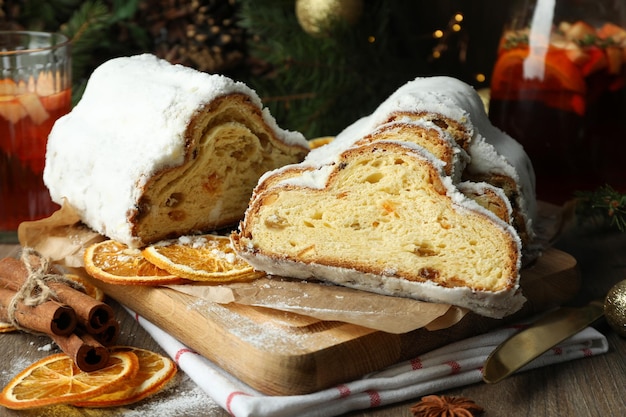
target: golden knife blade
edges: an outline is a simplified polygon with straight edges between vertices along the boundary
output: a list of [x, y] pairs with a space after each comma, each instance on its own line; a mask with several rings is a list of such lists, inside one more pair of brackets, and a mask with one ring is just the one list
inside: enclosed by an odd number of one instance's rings
[[508, 376], [558, 344], [579, 332], [602, 317], [604, 313], [603, 302], [599, 300], [595, 300], [583, 307], [563, 307], [548, 314], [533, 323], [527, 328], [513, 335], [498, 346], [488, 357], [483, 368], [483, 380], [488, 383], [496, 383]]

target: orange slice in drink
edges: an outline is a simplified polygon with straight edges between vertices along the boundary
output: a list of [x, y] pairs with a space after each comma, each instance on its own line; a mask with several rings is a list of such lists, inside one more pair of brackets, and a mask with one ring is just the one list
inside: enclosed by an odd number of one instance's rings
[[2, 79], [0, 82], [0, 96], [14, 96], [25, 92], [28, 90], [24, 84], [17, 84], [14, 80], [10, 79]]
[[127, 285], [154, 285], [179, 284], [187, 281], [180, 277], [173, 275], [151, 263], [143, 257], [141, 250], [129, 248], [126, 245], [113, 240], [106, 240], [89, 246], [85, 251], [84, 256], [85, 269], [88, 274], [95, 278], [108, 283]]
[[[495, 100], [515, 100], [519, 99], [538, 100], [544, 100], [549, 105], [581, 114], [585, 111], [584, 97], [587, 87], [579, 68], [571, 61], [567, 57], [564, 51], [551, 48], [545, 57], [530, 55], [529, 50], [516, 48], [503, 53], [496, 62], [493, 73], [491, 88], [491, 98]], [[525, 68], [532, 68], [537, 69], [543, 67], [543, 78], [530, 78], [525, 76]], [[572, 100], [553, 100], [545, 97], [561, 92], [565, 95], [569, 95]]]
[[28, 114], [31, 119], [36, 125], [40, 125], [51, 116], [43, 105], [38, 95], [34, 93], [26, 93], [21, 95], [17, 96], [17, 99], [21, 105], [25, 108]]
[[17, 96], [0, 96], [0, 117], [7, 120], [11, 124], [15, 124], [28, 115], [26, 108], [17, 100]]
[[598, 36], [603, 39], [607, 39], [611, 38], [615, 43], [620, 43], [626, 41], [626, 29], [619, 26], [615, 24], [610, 22], [605, 22], [597, 31]]
[[254, 271], [253, 267], [235, 253], [228, 237], [219, 235], [207, 234], [195, 236], [186, 236], [178, 239], [159, 242], [144, 248], [143, 254], [146, 259], [155, 265], [173, 274], [195, 281], [226, 282], [233, 281], [251, 280], [263, 276], [263, 273]]
[[177, 365], [170, 359], [154, 352], [133, 347], [121, 346], [112, 347], [112, 352], [132, 352], [138, 357], [139, 363], [139, 370], [134, 378], [125, 380], [121, 386], [116, 387], [115, 391], [109, 392], [86, 400], [73, 403], [73, 405], [81, 407], [101, 408], [119, 406], [131, 404], [144, 399], [158, 392], [167, 385], [177, 373]]
[[65, 90], [57, 93], [43, 96], [40, 96], [40, 100], [46, 109], [51, 110], [66, 108], [69, 108], [69, 104], [71, 101], [71, 92], [70, 88]]
[[103, 369], [90, 372], [81, 371], [69, 356], [63, 353], [52, 355], [42, 359], [31, 365], [21, 372], [8, 383], [0, 394], [0, 405], [12, 409], [27, 409], [60, 404], [67, 404], [93, 397], [114, 389], [125, 381], [134, 377], [139, 369], [139, 361], [135, 353], [124, 351], [111, 353], [109, 362]]
[[[544, 59], [543, 57], [530, 55], [528, 49], [513, 49], [502, 54], [495, 64], [493, 75], [492, 85], [496, 91], [506, 90], [502, 87], [508, 85], [508, 89], [516, 89], [523, 88], [524, 84], [519, 82], [525, 78], [524, 71], [524, 66], [544, 66], [544, 75], [543, 80], [535, 80], [534, 83], [541, 82], [543, 89], [556, 90], [566, 90], [581, 93], [586, 93], [586, 85], [584, 79], [575, 65], [568, 59], [564, 53], [550, 51]], [[524, 64], [525, 60], [529, 63]], [[527, 82], [533, 82], [531, 79]], [[517, 84], [518, 86], [509, 84]]]

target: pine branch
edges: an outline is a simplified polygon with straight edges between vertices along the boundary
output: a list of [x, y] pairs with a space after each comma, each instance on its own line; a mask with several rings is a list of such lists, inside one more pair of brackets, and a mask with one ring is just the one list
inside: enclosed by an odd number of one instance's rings
[[[420, 2], [367, 2], [360, 19], [353, 25], [340, 21], [334, 22], [326, 36], [313, 37], [303, 30], [296, 18], [293, 0], [240, 0], [239, 23], [249, 36], [248, 44], [250, 55], [258, 65], [259, 71], [252, 71], [252, 77], [245, 81], [252, 85], [270, 109], [281, 125], [292, 130], [297, 130], [309, 137], [335, 135], [357, 119], [373, 111], [379, 103], [405, 82], [419, 75], [433, 72], [426, 55], [420, 56], [420, 51], [431, 51], [432, 37], [423, 37], [423, 32], [416, 32], [417, 21], [423, 18], [418, 11]], [[290, 101], [276, 100], [275, 97], [293, 97]]]
[[57, 31], [59, 26], [59, 22], [65, 22], [79, 6], [82, 0], [49, 0], [45, 1], [37, 0], [5, 0], [6, 7], [10, 12], [8, 18], [17, 22], [22, 27], [29, 30], [52, 31]]
[[78, 10], [74, 13], [69, 21], [62, 28], [63, 33], [71, 39], [75, 50], [84, 48], [84, 45], [89, 42], [94, 33], [107, 27], [110, 21], [110, 13], [107, 6], [102, 1], [89, 1], [82, 4]]
[[110, 18], [110, 14], [107, 6], [102, 1], [87, 1], [81, 5], [71, 17], [67, 23], [62, 25], [60, 29], [62, 33], [69, 37], [72, 43], [72, 67], [73, 79], [72, 100], [74, 104], [78, 102], [83, 93], [86, 82], [87, 74], [90, 70], [92, 58], [93, 46], [98, 41], [97, 34], [102, 32], [108, 26]]
[[[311, 137], [331, 134], [335, 134], [356, 117], [355, 112], [356, 106], [339, 106], [337, 99], [340, 95], [359, 90], [352, 88], [357, 78], [351, 78], [346, 56], [337, 40], [340, 36], [314, 38], [303, 31], [295, 17], [293, 1], [278, 0], [263, 2], [241, 1], [239, 25], [244, 28], [250, 36], [249, 47], [251, 55], [260, 63], [264, 73], [252, 77], [248, 82], [254, 87], [282, 125], [293, 130], [298, 130]], [[338, 27], [336, 33], [344, 33]]]
[[[60, 31], [72, 40], [73, 102], [76, 103], [81, 97], [89, 75], [94, 68], [111, 57], [130, 54], [147, 49], [147, 33], [145, 29], [139, 28], [131, 20], [139, 7], [139, 0], [116, 0], [107, 2], [100, 0], [88, 0], [81, 4], [79, 8], [73, 13], [67, 22], [61, 25]], [[130, 34], [129, 39], [119, 39], [123, 31]]]
[[621, 194], [609, 185], [606, 185], [594, 191], [588, 192], [577, 192], [576, 214], [578, 218], [584, 221], [593, 221], [601, 223], [608, 223], [610, 227], [615, 228], [621, 232], [626, 232], [626, 194]]

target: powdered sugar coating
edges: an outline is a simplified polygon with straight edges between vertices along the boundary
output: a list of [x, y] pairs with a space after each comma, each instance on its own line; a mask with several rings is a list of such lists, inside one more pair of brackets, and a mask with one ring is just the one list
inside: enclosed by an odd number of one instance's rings
[[[370, 115], [362, 118], [350, 125], [337, 135], [335, 140], [324, 146], [312, 150], [305, 159], [303, 166], [318, 167], [335, 163], [339, 155], [382, 124], [394, 113], [404, 112], [440, 114], [461, 124], [472, 136], [468, 151], [470, 160], [466, 169], [471, 173], [490, 173], [503, 174], [512, 178], [518, 184], [521, 197], [522, 212], [527, 215], [527, 229], [531, 229], [532, 219], [536, 216], [535, 176], [531, 161], [521, 145], [514, 139], [491, 124], [485, 111], [483, 102], [471, 86], [455, 78], [443, 76], [418, 78], [408, 82], [397, 90]], [[321, 188], [327, 179], [318, 174], [319, 185], [314, 188]]]
[[[531, 219], [535, 217], [536, 211], [535, 184], [535, 176], [532, 164], [522, 145], [510, 136], [493, 125], [489, 120], [482, 101], [474, 89], [469, 85], [455, 78], [442, 76], [442, 77], [417, 78], [398, 89], [376, 112], [385, 112], [397, 106], [401, 110], [417, 111], [430, 109], [458, 121], [469, 122], [474, 128], [469, 152], [472, 159], [468, 167], [469, 172], [491, 172], [504, 173], [514, 179], [519, 185], [522, 198], [523, 209]], [[442, 103], [437, 106], [431, 102], [438, 99]], [[488, 145], [494, 146], [496, 152], [490, 151]], [[466, 111], [463, 116], [458, 109]]]
[[[61, 205], [66, 198], [86, 223], [104, 234], [122, 241], [132, 240], [126, 212], [137, 205], [145, 182], [161, 169], [179, 166], [183, 163], [186, 151], [185, 132], [193, 115], [216, 98], [233, 93], [246, 94], [255, 106], [262, 110], [261, 101], [255, 92], [244, 84], [221, 75], [212, 75], [179, 65], [173, 65], [150, 54], [111, 59], [97, 68], [91, 76], [81, 100], [71, 112], [57, 121], [49, 136], [44, 174], [44, 180], [53, 200]], [[308, 147], [307, 142], [301, 134], [280, 129], [268, 111], [263, 109], [263, 119], [284, 142]]]

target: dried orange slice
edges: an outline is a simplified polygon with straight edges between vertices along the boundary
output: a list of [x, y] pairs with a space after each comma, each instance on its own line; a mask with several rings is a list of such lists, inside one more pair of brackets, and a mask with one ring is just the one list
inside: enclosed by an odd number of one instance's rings
[[323, 146], [333, 141], [334, 140], [334, 136], [325, 136], [323, 137], [319, 137], [311, 139], [308, 142], [310, 149], [315, 149], [319, 147]]
[[73, 403], [74, 406], [84, 407], [101, 408], [126, 405], [137, 402], [160, 391], [177, 374], [177, 368], [175, 363], [170, 359], [154, 352], [147, 350], [126, 346], [117, 346], [112, 348], [111, 352], [132, 352], [138, 357], [139, 363], [139, 369], [135, 377], [124, 381], [123, 385], [116, 387], [115, 391], [106, 393], [83, 401]]
[[0, 321], [0, 333], [7, 333], [12, 332], [17, 330], [17, 328], [12, 325], [12, 324]]
[[136, 355], [130, 351], [119, 351], [111, 354], [108, 364], [102, 369], [90, 372], [85, 372], [79, 369], [72, 359], [64, 353], [57, 354], [46, 357], [29, 366], [10, 381], [0, 394], [0, 405], [12, 409], [26, 409], [61, 404], [67, 404], [93, 397], [114, 389], [125, 381], [135, 376], [139, 369], [139, 361]]
[[186, 281], [182, 278], [172, 274], [154, 265], [144, 258], [140, 250], [129, 248], [126, 245], [113, 240], [106, 240], [89, 246], [85, 251], [84, 256], [85, 270], [91, 276], [102, 281], [114, 284], [133, 285], [146, 285], [179, 284]]
[[173, 274], [195, 281], [226, 282], [231, 281], [250, 280], [265, 275], [262, 273], [254, 271], [253, 267], [235, 253], [228, 237], [214, 234], [206, 234], [195, 236], [186, 236], [176, 239], [164, 241], [146, 247], [142, 252], [144, 257], [153, 264]]
[[76, 274], [65, 274], [65, 278], [76, 282], [82, 285], [85, 290], [85, 293], [93, 298], [97, 301], [103, 301], [105, 297], [104, 292], [99, 288], [93, 285], [86, 280], [82, 277]]

